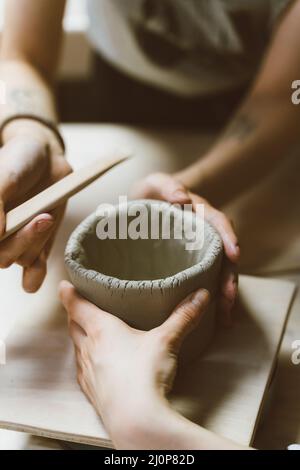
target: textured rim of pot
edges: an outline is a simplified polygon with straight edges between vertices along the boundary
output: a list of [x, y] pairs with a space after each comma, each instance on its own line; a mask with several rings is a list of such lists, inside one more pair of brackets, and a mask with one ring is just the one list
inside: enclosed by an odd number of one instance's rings
[[[151, 290], [159, 290], [176, 287], [188, 279], [193, 278], [209, 270], [213, 265], [218, 257], [223, 254], [223, 244], [220, 235], [212, 225], [205, 220], [205, 225], [213, 236], [213, 239], [210, 245], [211, 250], [209, 256], [206, 254], [200, 262], [186, 269], [166, 278], [151, 280], [124, 280], [98, 272], [94, 270], [85, 268], [81, 263], [74, 259], [74, 245], [79, 245], [85, 237], [89, 228], [95, 224], [95, 221], [99, 216], [96, 211], [83, 220], [71, 235], [68, 241], [65, 252], [65, 264], [68, 270], [73, 272], [77, 275], [90, 281], [93, 280], [109, 288], [124, 290], [124, 289], [139, 290], [142, 288], [151, 288]], [[148, 206], [154, 203], [170, 208], [171, 204], [167, 202], [155, 200], [128, 201], [128, 205], [135, 203], [144, 203]]]

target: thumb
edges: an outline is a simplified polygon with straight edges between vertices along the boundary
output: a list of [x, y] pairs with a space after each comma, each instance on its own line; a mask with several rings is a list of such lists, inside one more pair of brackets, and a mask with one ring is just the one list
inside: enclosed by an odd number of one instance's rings
[[208, 291], [204, 289], [200, 289], [190, 295], [180, 304], [176, 308], [171, 315], [162, 326], [163, 334], [167, 336], [169, 343], [176, 352], [180, 349], [182, 343], [185, 338], [197, 325], [210, 300], [210, 295]]

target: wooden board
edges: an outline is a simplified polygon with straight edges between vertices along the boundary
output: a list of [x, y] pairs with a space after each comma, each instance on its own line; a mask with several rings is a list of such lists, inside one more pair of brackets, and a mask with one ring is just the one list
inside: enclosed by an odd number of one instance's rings
[[294, 343], [299, 344], [300, 336], [300, 273], [292, 275], [286, 275], [285, 278], [295, 283], [298, 288], [292, 307], [285, 335], [280, 351], [276, 373], [272, 387], [271, 393], [268, 395], [265, 406], [265, 411], [260, 422], [256, 435], [254, 445], [260, 449], [285, 449], [291, 444], [300, 442], [300, 364], [296, 363], [292, 361], [292, 355], [295, 351]]
[[[173, 400], [174, 406], [190, 419], [218, 433], [243, 444], [251, 444], [260, 411], [274, 364], [294, 290], [293, 284], [281, 281], [244, 277], [241, 280], [241, 305], [235, 327], [231, 330], [219, 329], [208, 352], [187, 369], [180, 371], [176, 385]], [[46, 323], [38, 327], [27, 325], [17, 327], [7, 340], [7, 365], [0, 368], [0, 427], [29, 433], [90, 444], [110, 446], [110, 442], [100, 420], [80, 390], [76, 382], [73, 349], [67, 335], [64, 315], [55, 297], [46, 299], [41, 294], [37, 315], [50, 303], [57, 315], [52, 325]]]

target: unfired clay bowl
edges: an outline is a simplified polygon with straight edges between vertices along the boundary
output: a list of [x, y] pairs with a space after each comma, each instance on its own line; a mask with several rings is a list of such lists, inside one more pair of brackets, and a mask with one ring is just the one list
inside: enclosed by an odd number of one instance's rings
[[[207, 289], [212, 297], [212, 302], [202, 317], [198, 327], [184, 343], [182, 355], [191, 358], [196, 356], [211, 342], [215, 325], [215, 298], [218, 287], [223, 253], [223, 246], [219, 235], [210, 224], [204, 222], [204, 245], [193, 251], [186, 250], [186, 239], [148, 240], [117, 239], [100, 240], [96, 233], [97, 224], [102, 218], [96, 211], [80, 224], [70, 237], [65, 254], [65, 263], [72, 282], [81, 295], [99, 307], [117, 316], [135, 328], [143, 330], [149, 330], [162, 324], [174, 309], [188, 294], [201, 287]], [[149, 208], [154, 205], [161, 211], [170, 211], [170, 203], [145, 200], [138, 202]], [[185, 213], [178, 208], [174, 212], [174, 221], [178, 217], [188, 217], [187, 224], [197, 216]], [[120, 204], [117, 208], [118, 215], [125, 209]], [[129, 207], [137, 201], [128, 202]]]

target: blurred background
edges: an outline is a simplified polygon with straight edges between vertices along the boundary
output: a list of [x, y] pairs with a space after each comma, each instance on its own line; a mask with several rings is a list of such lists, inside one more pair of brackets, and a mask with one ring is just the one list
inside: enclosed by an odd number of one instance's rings
[[[62, 122], [81, 123], [97, 123], [101, 122], [122, 123], [138, 125], [150, 124], [155, 127], [166, 126], [184, 126], [213, 130], [221, 128], [230, 117], [245, 92], [244, 88], [236, 90], [232, 93], [227, 93], [226, 97], [216, 95], [214, 100], [209, 97], [203, 97], [199, 100], [191, 99], [186, 102], [178, 97], [174, 99], [173, 95], [147, 89], [136, 81], [132, 81], [120, 73], [92, 49], [88, 39], [89, 21], [87, 10], [87, 0], [67, 0], [67, 5], [64, 24], [65, 35], [60, 63], [57, 87], [57, 95], [60, 118]], [[0, 42], [4, 19], [5, 0], [0, 0]], [[155, 103], [161, 104], [157, 110]]]

